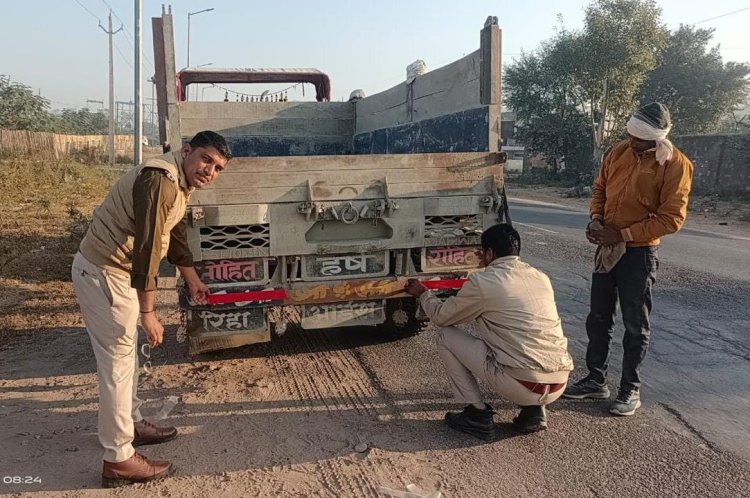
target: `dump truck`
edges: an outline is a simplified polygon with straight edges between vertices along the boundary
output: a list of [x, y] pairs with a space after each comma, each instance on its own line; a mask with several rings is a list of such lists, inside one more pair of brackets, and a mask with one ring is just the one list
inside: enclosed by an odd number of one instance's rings
[[[307, 330], [346, 327], [376, 327], [389, 337], [405, 337], [419, 332], [427, 323], [415, 299], [402, 292], [406, 279], [417, 278], [439, 293], [457, 292], [469, 273], [480, 268], [479, 250], [481, 231], [500, 222], [510, 222], [503, 180], [504, 153], [500, 151], [501, 72], [500, 31], [496, 18], [490, 17], [479, 33], [480, 49], [443, 67], [413, 76], [384, 92], [344, 102], [331, 102], [331, 81], [325, 73], [315, 69], [244, 69], [190, 68], [176, 71], [171, 10], [152, 20], [160, 140], [165, 147], [178, 148], [200, 130], [213, 130], [225, 136], [234, 156], [215, 183], [192, 194], [187, 212], [188, 239], [198, 273], [211, 290], [208, 306], [192, 303], [182, 289], [183, 333], [192, 354], [269, 341], [293, 324]], [[295, 102], [282, 98], [210, 102], [188, 100], [191, 84], [237, 84], [302, 83], [314, 86], [316, 100]]]

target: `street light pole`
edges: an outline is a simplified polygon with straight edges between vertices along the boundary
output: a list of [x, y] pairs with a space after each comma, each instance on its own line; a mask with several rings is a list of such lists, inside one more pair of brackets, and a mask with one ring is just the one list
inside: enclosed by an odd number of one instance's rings
[[213, 11], [215, 9], [213, 8], [206, 9], [194, 12], [188, 13], [188, 23], [187, 42], [188, 46], [187, 47], [187, 67], [190, 67], [190, 36], [191, 16], [193, 16], [201, 13]]
[[[193, 12], [188, 12], [188, 48], [187, 67], [190, 67], [190, 17], [206, 12], [210, 12], [215, 9], [212, 6], [210, 9], [206, 9], [200, 10]], [[191, 95], [187, 95], [188, 98]]]
[[[203, 87], [201, 90], [201, 101], [205, 101], [204, 100], [205, 89], [208, 87]], [[208, 62], [210, 63], [201, 64], [195, 67], [198, 68], [209, 66], [213, 64], [212, 62]], [[196, 100], [197, 98], [197, 90], [196, 91]], [[196, 87], [197, 88], [197, 84]]]
[[142, 162], [143, 152], [142, 142], [143, 132], [143, 108], [142, 79], [141, 75], [142, 71], [142, 20], [142, 0], [134, 0], [134, 6], [135, 16], [134, 20], [135, 34], [134, 46], [135, 54], [134, 82], [135, 104], [134, 131], [134, 166], [138, 166]]
[[149, 80], [152, 85], [152, 89], [150, 101], [151, 105], [150, 110], [150, 124], [151, 122], [150, 131], [151, 137], [156, 136], [156, 140], [152, 142], [156, 144], [158, 143], [158, 132], [154, 133], [155, 128], [154, 113], [155, 102], [156, 100], [154, 96], [155, 90], [155, 76], [152, 76]]

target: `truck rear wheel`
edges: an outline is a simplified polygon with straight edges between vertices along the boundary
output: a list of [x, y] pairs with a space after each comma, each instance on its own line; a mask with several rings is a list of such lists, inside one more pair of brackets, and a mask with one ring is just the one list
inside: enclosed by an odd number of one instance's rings
[[418, 307], [417, 299], [412, 298], [401, 298], [397, 299], [391, 299], [386, 301], [386, 318], [385, 322], [379, 325], [378, 329], [384, 336], [395, 339], [410, 337], [416, 335], [426, 327], [429, 321], [417, 319], [416, 314]]

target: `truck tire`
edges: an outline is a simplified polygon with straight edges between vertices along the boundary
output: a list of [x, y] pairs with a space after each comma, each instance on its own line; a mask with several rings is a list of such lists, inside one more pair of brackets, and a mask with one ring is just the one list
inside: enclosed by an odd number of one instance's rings
[[401, 298], [397, 299], [391, 299], [386, 301], [386, 321], [378, 326], [378, 330], [383, 336], [394, 339], [397, 339], [415, 336], [426, 327], [429, 321], [417, 319], [416, 312], [418, 308], [418, 304], [416, 298]]

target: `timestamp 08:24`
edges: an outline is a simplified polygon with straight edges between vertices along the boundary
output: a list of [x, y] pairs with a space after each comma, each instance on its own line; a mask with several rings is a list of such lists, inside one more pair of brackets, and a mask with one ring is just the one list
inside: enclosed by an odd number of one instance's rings
[[2, 483], [7, 485], [10, 484], [42, 484], [42, 479], [38, 476], [2, 476]]

